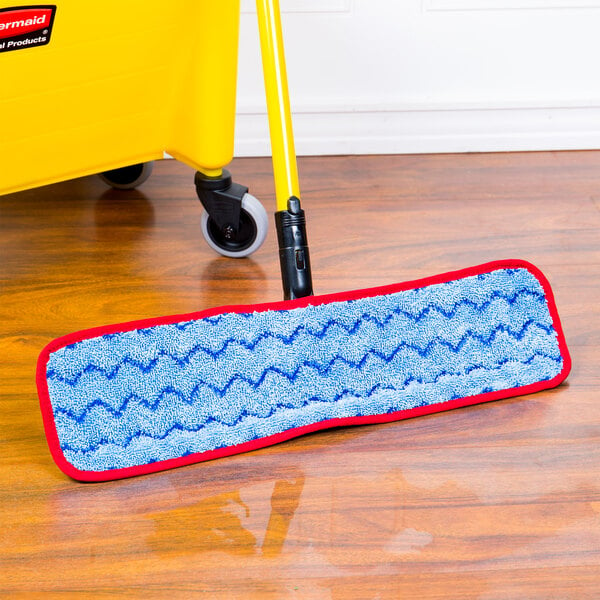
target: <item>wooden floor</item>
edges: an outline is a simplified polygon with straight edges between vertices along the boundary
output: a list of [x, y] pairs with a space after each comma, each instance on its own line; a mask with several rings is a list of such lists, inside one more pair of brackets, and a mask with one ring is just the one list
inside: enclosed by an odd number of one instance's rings
[[[600, 597], [600, 152], [309, 158], [300, 161], [317, 293], [324, 293], [397, 282], [502, 258], [525, 258], [541, 267], [553, 285], [574, 365], [568, 382], [556, 390], [386, 425], [349, 428], [316, 433], [268, 449], [157, 474], [105, 484], [78, 484], [57, 470], [46, 447], [35, 387], [37, 353], [54, 337], [93, 326], [230, 304], [279, 300], [281, 294], [274, 232], [251, 261], [217, 258], [201, 239], [192, 170], [173, 161], [157, 164], [152, 178], [138, 191], [114, 192], [92, 177], [0, 198], [0, 265], [2, 330], [0, 337], [0, 598], [37, 598], [105, 597], [255, 599], [582, 599]], [[230, 168], [272, 212], [274, 204], [269, 160], [263, 159], [236, 160]]]

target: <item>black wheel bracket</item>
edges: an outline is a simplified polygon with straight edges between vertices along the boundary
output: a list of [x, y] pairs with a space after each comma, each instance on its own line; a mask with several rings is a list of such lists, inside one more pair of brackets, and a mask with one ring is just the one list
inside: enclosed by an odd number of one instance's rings
[[243, 197], [248, 193], [248, 188], [232, 181], [231, 173], [224, 169], [220, 177], [209, 177], [198, 171], [195, 176], [196, 190], [201, 203], [211, 219], [222, 233], [235, 237], [239, 231]]

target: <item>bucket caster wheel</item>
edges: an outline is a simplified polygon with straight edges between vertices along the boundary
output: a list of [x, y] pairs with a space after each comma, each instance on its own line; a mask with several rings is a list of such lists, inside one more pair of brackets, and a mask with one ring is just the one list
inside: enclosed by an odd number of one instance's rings
[[231, 173], [223, 169], [221, 176], [211, 177], [199, 172], [195, 176], [196, 191], [205, 211], [202, 216], [201, 230], [209, 246], [221, 255], [234, 258], [242, 258], [251, 255], [264, 243], [268, 229], [268, 218], [265, 208], [255, 197], [248, 193], [248, 188], [232, 181]]
[[242, 199], [237, 232], [229, 223], [221, 227], [211, 218], [207, 212], [203, 213], [201, 223], [202, 233], [209, 246], [218, 253], [226, 257], [239, 258], [247, 257], [259, 249], [265, 240], [268, 229], [268, 218], [267, 213], [261, 202], [247, 192]]
[[105, 183], [114, 188], [119, 189], [133, 189], [145, 182], [150, 176], [152, 172], [154, 163], [152, 162], [141, 163], [111, 170], [100, 173], [99, 176]]

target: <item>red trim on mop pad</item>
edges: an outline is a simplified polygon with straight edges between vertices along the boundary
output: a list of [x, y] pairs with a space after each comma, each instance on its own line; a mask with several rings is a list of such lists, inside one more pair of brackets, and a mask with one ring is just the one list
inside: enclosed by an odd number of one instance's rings
[[[510, 259], [490, 262], [476, 266], [401, 283], [353, 291], [252, 305], [237, 305], [214, 308], [197, 312], [146, 319], [92, 328], [66, 335], [52, 341], [43, 349], [38, 359], [36, 380], [46, 436], [52, 456], [59, 467], [65, 474], [79, 481], [99, 482], [124, 478], [155, 472], [251, 451], [269, 446], [309, 433], [334, 427], [383, 423], [406, 419], [511, 397], [537, 392], [555, 387], [566, 379], [571, 369], [571, 360], [551, 287], [547, 279], [537, 267], [524, 260]], [[554, 328], [557, 334], [558, 346], [564, 364], [560, 373], [550, 380], [537, 382], [529, 385], [470, 396], [436, 404], [385, 414], [331, 419], [288, 430], [277, 434], [236, 445], [143, 465], [104, 471], [81, 471], [67, 461], [60, 447], [46, 377], [46, 368], [51, 353], [70, 345], [90, 338], [211, 317], [227, 313], [247, 313], [285, 310], [372, 297], [405, 291], [488, 273], [502, 269], [526, 269], [537, 279], [543, 288]]]

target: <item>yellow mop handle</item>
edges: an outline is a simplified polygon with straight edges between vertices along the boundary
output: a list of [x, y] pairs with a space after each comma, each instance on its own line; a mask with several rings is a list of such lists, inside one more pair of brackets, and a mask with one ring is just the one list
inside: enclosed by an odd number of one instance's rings
[[263, 67], [269, 122], [277, 207], [278, 211], [286, 210], [288, 199], [293, 196], [300, 197], [297, 165], [294, 142], [282, 32], [279, 0], [256, 0], [263, 62]]

